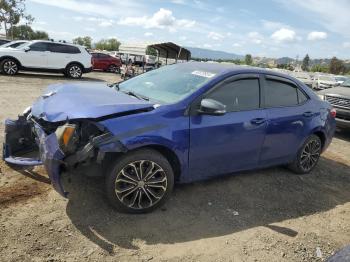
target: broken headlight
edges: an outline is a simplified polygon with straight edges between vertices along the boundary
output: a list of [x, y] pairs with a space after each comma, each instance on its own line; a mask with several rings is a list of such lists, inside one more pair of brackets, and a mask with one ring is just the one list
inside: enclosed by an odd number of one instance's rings
[[63, 125], [58, 127], [55, 132], [60, 148], [65, 154], [73, 153], [76, 149], [77, 145], [78, 137], [76, 130], [77, 129], [75, 124], [65, 124]]

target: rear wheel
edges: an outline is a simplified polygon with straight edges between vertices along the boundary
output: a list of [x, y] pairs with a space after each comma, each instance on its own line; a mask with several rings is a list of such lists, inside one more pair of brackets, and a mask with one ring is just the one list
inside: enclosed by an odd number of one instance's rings
[[306, 174], [312, 171], [313, 169], [316, 165], [320, 157], [321, 152], [322, 148], [322, 143], [320, 139], [317, 135], [311, 135], [305, 142], [299, 151], [297, 156], [293, 163], [291, 164], [290, 164], [289, 168], [293, 171], [298, 174]]
[[76, 64], [71, 64], [67, 66], [66, 70], [65, 75], [69, 76], [69, 77], [77, 79], [77, 78], [81, 78], [83, 71], [82, 67], [80, 65]]
[[165, 157], [156, 151], [148, 149], [142, 149], [125, 155], [117, 159], [116, 163], [111, 168], [106, 178], [106, 188], [107, 196], [111, 204], [119, 211], [130, 213], [144, 213], [149, 212], [162, 205], [168, 198], [173, 188], [174, 182], [174, 176], [171, 166]]
[[7, 58], [9, 59], [5, 59], [1, 62], [0, 67], [3, 74], [9, 75], [13, 75], [17, 74], [19, 70], [19, 66], [17, 62], [17, 61], [13, 60], [15, 59]]

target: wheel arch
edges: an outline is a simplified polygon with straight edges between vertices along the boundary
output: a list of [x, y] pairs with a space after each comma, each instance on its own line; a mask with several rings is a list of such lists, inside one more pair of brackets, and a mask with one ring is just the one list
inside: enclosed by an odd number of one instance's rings
[[321, 141], [321, 145], [322, 149], [322, 151], [324, 147], [326, 142], [326, 137], [325, 133], [321, 130], [316, 130], [318, 131], [313, 132], [313, 134], [319, 137]]
[[170, 148], [166, 146], [158, 144], [146, 144], [148, 145], [144, 145], [130, 149], [125, 152], [107, 152], [105, 158], [104, 156], [104, 161], [106, 164], [106, 168], [118, 158], [125, 154], [139, 150], [144, 149], [150, 149], [155, 151], [159, 153], [165, 157], [168, 161], [172, 168], [174, 173], [175, 179], [177, 182], [180, 178], [182, 165], [179, 156]]
[[6, 55], [1, 57], [0, 58], [0, 64], [3, 60], [7, 59], [11, 59], [15, 60], [17, 64], [21, 67], [22, 65], [20, 61], [16, 58], [12, 56]]
[[73, 62], [70, 62], [66, 65], [65, 70], [67, 70], [69, 66], [73, 64], [78, 64], [76, 65], [82, 66], [80, 67], [84, 70], [85, 69], [84, 65], [80, 62], [76, 61], [71, 61]]

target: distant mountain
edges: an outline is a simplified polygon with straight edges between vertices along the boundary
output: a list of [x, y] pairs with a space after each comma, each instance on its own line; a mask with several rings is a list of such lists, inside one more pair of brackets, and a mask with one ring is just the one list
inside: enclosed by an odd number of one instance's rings
[[289, 64], [295, 61], [295, 59], [287, 57], [282, 57], [277, 59], [276, 60], [276, 64]]
[[244, 56], [226, 52], [222, 51], [212, 50], [199, 48], [191, 47], [186, 47], [187, 49], [191, 51], [191, 57], [196, 58], [205, 58], [214, 60], [221, 59], [240, 59], [244, 58]]

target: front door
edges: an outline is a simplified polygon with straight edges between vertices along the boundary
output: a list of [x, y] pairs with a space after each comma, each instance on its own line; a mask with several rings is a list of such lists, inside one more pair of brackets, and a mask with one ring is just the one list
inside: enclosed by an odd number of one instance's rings
[[30, 68], [47, 68], [48, 55], [50, 54], [47, 43], [45, 42], [36, 42], [31, 45], [30, 46], [30, 50], [26, 51], [24, 51], [21, 55], [21, 59], [22, 66]]
[[[246, 75], [241, 78], [238, 75], [231, 80], [227, 80], [215, 87], [200, 99], [207, 98], [213, 99], [220, 102], [226, 106], [226, 114], [219, 116], [200, 114], [191, 109], [190, 124], [190, 144], [189, 161], [191, 176], [193, 180], [231, 172], [239, 170], [255, 168], [258, 164], [260, 155], [260, 150], [264, 140], [266, 124], [266, 115], [265, 111], [260, 109], [260, 88], [258, 75]], [[198, 107], [195, 102], [194, 107]]]

